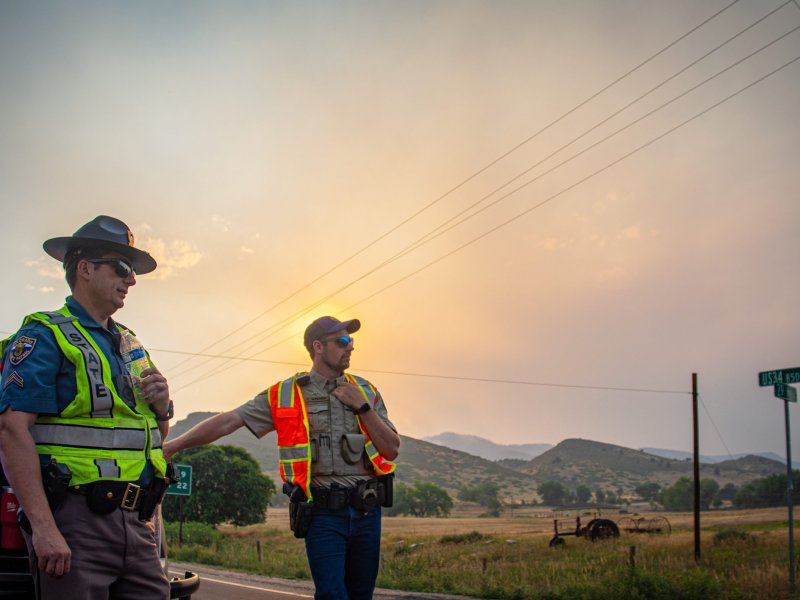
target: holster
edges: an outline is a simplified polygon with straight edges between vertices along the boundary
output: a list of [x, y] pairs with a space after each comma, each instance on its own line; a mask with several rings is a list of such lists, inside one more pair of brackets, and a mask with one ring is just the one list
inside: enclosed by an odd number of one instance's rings
[[290, 501], [289, 514], [290, 528], [296, 538], [305, 538], [309, 530], [312, 519], [314, 507], [313, 503], [305, 501]]
[[43, 487], [50, 509], [54, 513], [61, 504], [68, 493], [71, 477], [71, 473], [67, 465], [61, 464], [52, 459], [49, 463], [41, 468], [41, 474]]
[[385, 507], [393, 507], [393, 489], [394, 473], [389, 474], [378, 477], [378, 497], [380, 506]]
[[141, 502], [139, 509], [139, 520], [143, 521], [147, 521], [151, 519], [156, 509], [163, 499], [168, 486], [167, 479], [155, 478]]
[[377, 480], [373, 480], [368, 482], [362, 482], [351, 491], [350, 498], [350, 505], [355, 509], [366, 513], [380, 505], [379, 490], [379, 486]]

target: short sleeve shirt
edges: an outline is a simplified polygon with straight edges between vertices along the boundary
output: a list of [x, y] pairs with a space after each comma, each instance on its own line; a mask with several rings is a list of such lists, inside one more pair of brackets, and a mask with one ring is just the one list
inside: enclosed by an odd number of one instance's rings
[[[266, 390], [234, 410], [243, 420], [245, 425], [256, 437], [261, 438], [275, 429], [268, 397]], [[339, 383], [348, 383], [343, 375], [333, 380], [328, 380], [312, 370], [309, 374], [310, 382], [304, 389], [308, 394], [321, 395], [326, 395], [333, 409], [346, 409], [336, 397], [331, 393]], [[378, 392], [373, 409], [390, 428], [396, 432], [396, 428], [389, 419], [387, 410], [381, 395]], [[315, 484], [320, 483], [324, 486], [324, 482], [314, 480]], [[342, 433], [357, 433], [355, 431]]]
[[[72, 402], [77, 394], [76, 373], [74, 365], [66, 358], [57, 343], [53, 333], [47, 326], [37, 322], [31, 322], [21, 328], [9, 344], [3, 364], [2, 385], [0, 392], [0, 413], [10, 407], [16, 411], [50, 415], [57, 415]], [[116, 390], [126, 402], [132, 403], [133, 399], [124, 362], [119, 351], [119, 335], [116, 324], [109, 318], [109, 329], [98, 324], [71, 295], [66, 301], [66, 306], [85, 328], [109, 363]], [[22, 359], [10, 359], [9, 354], [16, 344], [27, 344], [26, 352]]]
[[[0, 414], [10, 407], [15, 411], [58, 416], [77, 396], [76, 368], [63, 354], [50, 328], [38, 322], [30, 322], [22, 327], [13, 338], [4, 355], [0, 394]], [[119, 350], [120, 337], [116, 323], [111, 318], [107, 329], [97, 323], [73, 296], [66, 298], [66, 306], [87, 331], [109, 363], [113, 382], [118, 393], [125, 402], [132, 406], [135, 402], [126, 367]], [[11, 353], [17, 347], [17, 355], [12, 358]]]

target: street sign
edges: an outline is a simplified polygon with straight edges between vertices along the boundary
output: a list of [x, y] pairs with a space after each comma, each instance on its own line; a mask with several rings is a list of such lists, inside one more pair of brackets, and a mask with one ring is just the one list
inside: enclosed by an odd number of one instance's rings
[[176, 469], [176, 474], [179, 480], [167, 487], [167, 494], [188, 496], [191, 495], [192, 471], [192, 465], [175, 465]]
[[787, 384], [796, 383], [800, 383], [800, 367], [768, 371], [758, 373], [759, 385], [763, 387], [766, 386], [772, 386], [779, 383]]
[[797, 390], [793, 386], [782, 383], [774, 384], [775, 397], [783, 399], [790, 402], [797, 402]]

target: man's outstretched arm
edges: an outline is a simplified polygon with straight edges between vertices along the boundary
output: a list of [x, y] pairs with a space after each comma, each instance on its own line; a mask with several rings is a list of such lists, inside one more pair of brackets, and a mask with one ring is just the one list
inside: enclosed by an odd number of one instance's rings
[[166, 459], [170, 460], [173, 455], [183, 450], [208, 444], [235, 431], [244, 425], [242, 418], [234, 411], [228, 411], [214, 416], [199, 423], [183, 434], [173, 439], [165, 441], [163, 445], [163, 452]]

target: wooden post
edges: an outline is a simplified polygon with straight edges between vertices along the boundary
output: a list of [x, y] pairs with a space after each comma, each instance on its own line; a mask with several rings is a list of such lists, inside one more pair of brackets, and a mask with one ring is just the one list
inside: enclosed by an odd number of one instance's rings
[[179, 538], [178, 542], [179, 548], [182, 544], [183, 539], [182, 535], [184, 519], [184, 496], [179, 496]]
[[694, 484], [693, 488], [694, 496], [694, 552], [695, 562], [699, 563], [701, 559], [700, 534], [700, 474], [699, 451], [698, 401], [698, 388], [697, 373], [692, 373], [693, 441], [693, 472]]
[[257, 539], [256, 545], [258, 560], [259, 563], [262, 563], [262, 548], [261, 541]]
[[635, 545], [631, 545], [629, 548], [629, 562], [631, 569], [635, 568], [635, 559], [636, 549]]

